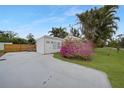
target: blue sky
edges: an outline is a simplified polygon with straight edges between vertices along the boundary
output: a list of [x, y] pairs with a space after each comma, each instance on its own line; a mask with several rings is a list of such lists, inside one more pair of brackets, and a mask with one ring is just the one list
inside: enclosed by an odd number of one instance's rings
[[[18, 33], [18, 36], [23, 37], [27, 37], [25, 36], [29, 33], [31, 33], [36, 37], [34, 38], [38, 38], [44, 35], [47, 35], [49, 30], [51, 30], [52, 27], [60, 27], [60, 26], [64, 27], [68, 27], [70, 23], [72, 25], [76, 23], [77, 21], [77, 16], [76, 18], [75, 14], [83, 12], [90, 9], [91, 8], [96, 6], [88, 6], [84, 5], [80, 6], [58, 6], [60, 5], [54, 6], [48, 6], [42, 5], [40, 6], [0, 6], [0, 30], [10, 30]], [[124, 34], [123, 25], [124, 27], [124, 16], [123, 9], [124, 11], [124, 6], [120, 6], [119, 11], [118, 9], [117, 16], [121, 17], [120, 18], [120, 22], [118, 22], [119, 30], [118, 28], [117, 34], [122, 33]], [[99, 7], [101, 6], [97, 6], [95, 7]]]

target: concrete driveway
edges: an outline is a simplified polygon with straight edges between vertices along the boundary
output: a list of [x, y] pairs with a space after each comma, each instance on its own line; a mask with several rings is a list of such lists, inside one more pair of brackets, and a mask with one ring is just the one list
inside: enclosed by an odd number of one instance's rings
[[87, 88], [91, 87], [92, 88], [97, 87], [97, 88], [101, 87], [103, 88], [107, 87], [111, 87], [109, 82], [105, 73], [92, 69], [81, 66], [74, 64], [66, 62], [56, 59], [53, 58], [52, 55], [42, 55], [38, 53], [32, 52], [22, 52], [18, 53], [8, 53], [1, 57], [1, 58], [5, 58], [7, 60], [0, 61], [0, 87], [3, 88], [43, 88], [41, 87], [51, 88], [55, 87], [56, 88], [81, 88]]

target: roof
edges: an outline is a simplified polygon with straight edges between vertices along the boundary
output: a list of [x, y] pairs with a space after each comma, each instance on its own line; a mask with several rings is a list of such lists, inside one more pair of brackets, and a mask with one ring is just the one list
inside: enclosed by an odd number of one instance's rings
[[55, 39], [60, 40], [64, 40], [61, 38], [55, 37], [47, 36], [49, 35], [45, 35], [40, 38], [36, 40], [39, 40], [43, 38]]

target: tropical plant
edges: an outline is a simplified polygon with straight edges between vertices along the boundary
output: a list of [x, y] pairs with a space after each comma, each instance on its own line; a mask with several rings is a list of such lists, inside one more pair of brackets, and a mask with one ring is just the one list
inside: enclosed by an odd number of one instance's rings
[[81, 30], [82, 34], [84, 34], [87, 39], [92, 41], [94, 44], [98, 44], [100, 42], [104, 42], [104, 45], [107, 39], [111, 39], [113, 35], [114, 34], [115, 34], [118, 27], [117, 26], [117, 21], [115, 20], [119, 20], [119, 17], [116, 17], [115, 15], [117, 11], [118, 7], [119, 6], [113, 5], [107, 5], [105, 6], [104, 6], [98, 9], [97, 8], [93, 8], [90, 10], [80, 14], [77, 14], [77, 16], [80, 22], [82, 28]]
[[79, 30], [76, 29], [72, 27], [70, 30], [70, 32], [73, 36], [78, 37], [80, 36]]
[[67, 29], [60, 27], [59, 28], [53, 27], [51, 31], [47, 32], [50, 33], [50, 36], [62, 38], [65, 38], [68, 34], [65, 30]]

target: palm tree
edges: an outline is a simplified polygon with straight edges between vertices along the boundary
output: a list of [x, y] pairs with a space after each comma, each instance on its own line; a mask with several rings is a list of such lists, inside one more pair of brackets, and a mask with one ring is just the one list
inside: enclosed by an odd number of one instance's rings
[[70, 30], [70, 32], [73, 36], [78, 37], [80, 36], [80, 34], [78, 30], [72, 27]]
[[51, 31], [47, 32], [50, 33], [50, 36], [62, 38], [65, 38], [68, 34], [65, 30], [67, 29], [60, 27], [59, 28], [53, 27]]
[[52, 28], [52, 30], [47, 33], [50, 33], [50, 36], [57, 37], [59, 32], [57, 29], [58, 28]]
[[97, 8], [93, 8], [90, 10], [80, 14], [77, 14], [78, 20], [79, 18], [80, 23], [83, 28], [81, 32], [86, 36], [84, 37], [90, 40], [96, 44], [98, 44], [98, 42], [103, 42], [105, 43], [107, 39], [111, 39], [111, 38], [116, 31], [118, 27], [117, 26], [117, 21], [115, 20], [119, 20], [119, 17], [116, 17], [115, 15], [118, 8], [119, 7], [114, 5], [112, 6], [108, 5], [110, 6], [105, 6], [98, 9]]

